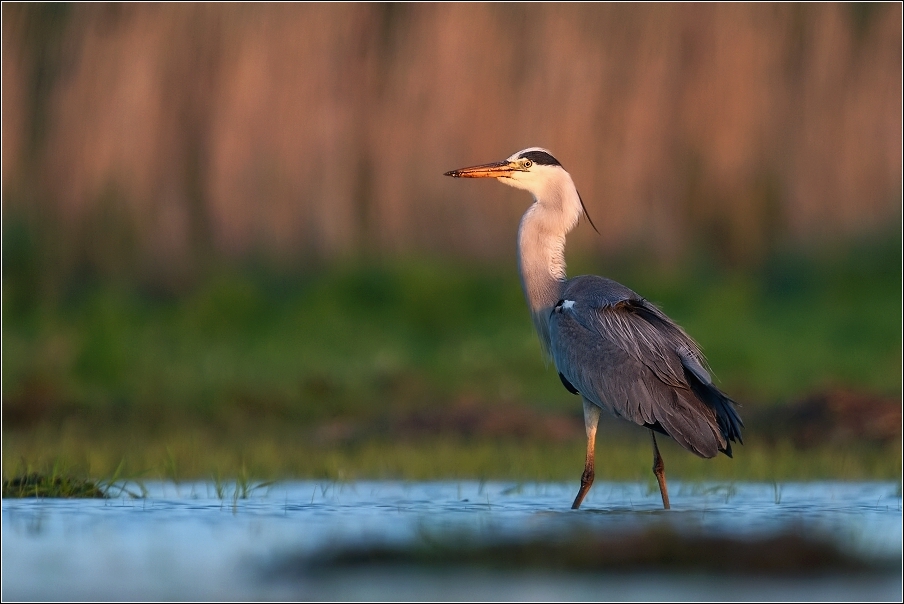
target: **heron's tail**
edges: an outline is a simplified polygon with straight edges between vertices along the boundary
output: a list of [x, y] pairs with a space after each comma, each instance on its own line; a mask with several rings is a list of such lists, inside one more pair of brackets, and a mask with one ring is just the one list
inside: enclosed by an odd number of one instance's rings
[[726, 442], [725, 447], [718, 450], [732, 458], [731, 442], [743, 443], [740, 429], [744, 425], [736, 410], [737, 403], [723, 393], [713, 384], [704, 384], [698, 379], [690, 379], [691, 386], [697, 397], [713, 410], [721, 433]]

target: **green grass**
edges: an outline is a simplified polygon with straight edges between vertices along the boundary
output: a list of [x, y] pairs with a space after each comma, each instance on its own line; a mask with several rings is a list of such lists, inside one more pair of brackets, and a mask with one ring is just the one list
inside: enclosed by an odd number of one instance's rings
[[509, 400], [540, 384], [548, 393], [556, 391], [531, 374], [544, 367], [520, 301], [517, 281], [509, 279], [503, 288], [495, 282], [497, 275], [470, 277], [462, 268], [456, 274], [441, 266], [407, 266], [390, 268], [344, 269], [275, 284], [250, 273], [217, 274], [180, 299], [153, 299], [134, 289], [101, 284], [55, 307], [33, 309], [4, 321], [4, 399], [15, 401], [36, 389], [53, 399], [84, 408], [158, 408], [185, 409], [213, 416], [237, 406], [313, 419], [421, 404], [419, 400], [437, 395], [448, 398], [468, 393], [496, 397], [500, 389], [514, 389]]
[[[297, 478], [341, 481], [363, 479], [401, 479], [405, 480], [466, 479], [542, 481], [568, 481], [578, 483], [583, 466], [585, 441], [581, 438], [558, 442], [514, 439], [467, 439], [448, 437], [393, 440], [372, 439], [342, 444], [321, 445], [293, 435], [288, 431], [257, 429], [233, 439], [207, 431], [173, 432], [156, 437], [127, 434], [105, 434], [101, 439], [89, 439], [78, 433], [59, 435], [53, 432], [12, 433], [4, 440], [4, 477], [21, 475], [21, 464], [9, 452], [29, 460], [32, 467], [47, 468], [64, 462], [77, 475], [123, 479], [172, 481], [205, 480], [246, 494], [263, 481]], [[660, 438], [660, 447], [670, 479], [694, 481], [746, 481], [779, 482], [798, 480], [897, 480], [902, 473], [900, 443], [885, 445], [863, 444], [840, 448], [828, 446], [800, 450], [785, 442], [774, 445], [758, 442], [736, 447], [733, 460], [722, 455], [707, 461], [685, 451], [668, 439]], [[655, 490], [650, 444], [645, 431], [626, 428], [626, 433], [599, 439], [596, 454], [597, 480], [645, 481]]]
[[5, 471], [2, 486], [2, 497], [24, 498], [28, 497], [77, 498], [106, 498], [109, 487], [119, 479], [120, 464], [113, 473], [108, 481], [96, 481], [78, 471], [57, 461], [47, 465], [44, 472], [35, 471], [29, 464], [14, 467], [9, 473], [9, 479]]
[[[122, 281], [75, 280], [45, 296], [36, 276], [15, 268], [4, 271], [2, 344], [3, 470], [7, 477], [23, 459], [34, 465], [62, 462], [82, 467], [89, 476], [110, 476], [122, 461], [127, 472], [175, 480], [239, 475], [244, 467], [251, 477], [346, 477], [571, 479], [583, 461], [583, 442], [472, 441], [428, 435], [321, 442], [310, 437], [316, 427], [345, 419], [372, 426], [390, 417], [465, 404], [488, 408], [504, 405], [550, 412], [568, 410], [579, 424], [579, 401], [565, 392], [552, 369], [544, 365], [514, 269], [411, 259], [375, 264], [340, 265], [294, 274], [255, 269], [221, 269], [181, 292], [164, 294]], [[777, 256], [755, 271], [724, 271], [693, 263], [671, 271], [654, 270], [636, 262], [601, 263], [573, 258], [571, 274], [592, 272], [618, 279], [661, 306], [702, 344], [721, 386], [750, 410], [792, 401], [820, 389], [841, 387], [883, 395], [901, 394], [901, 274], [900, 235], [838, 251]], [[814, 477], [892, 477], [900, 473], [900, 452], [873, 449], [793, 452], [769, 448], [750, 439], [732, 461], [702, 462], [678, 450], [667, 459], [670, 472], [690, 477], [778, 480]], [[599, 449], [601, 477], [637, 480], [649, 474], [646, 440]]]
[[107, 498], [105, 491], [97, 486], [94, 482], [88, 479], [78, 479], [68, 475], [60, 476], [49, 476], [35, 473], [31, 474], [19, 475], [3, 481], [2, 494], [3, 498], [97, 498]]

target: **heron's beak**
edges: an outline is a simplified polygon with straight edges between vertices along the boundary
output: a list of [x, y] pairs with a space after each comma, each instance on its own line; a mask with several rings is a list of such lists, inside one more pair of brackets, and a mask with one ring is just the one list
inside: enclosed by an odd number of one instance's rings
[[521, 170], [519, 166], [513, 162], [505, 161], [463, 168], [444, 173], [443, 175], [462, 178], [497, 178], [510, 176], [513, 172]]

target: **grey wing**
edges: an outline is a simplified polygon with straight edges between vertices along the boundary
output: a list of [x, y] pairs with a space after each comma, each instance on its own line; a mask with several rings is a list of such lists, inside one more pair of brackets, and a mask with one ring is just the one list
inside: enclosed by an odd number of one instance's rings
[[713, 385], [703, 356], [695, 342], [662, 312], [627, 288], [609, 280], [596, 277], [580, 277], [570, 281], [565, 289], [563, 302], [556, 306], [550, 317], [552, 353], [558, 370], [570, 384], [588, 400], [628, 420], [666, 433], [687, 449], [703, 457], [714, 457], [720, 450], [731, 456], [731, 441], [741, 442], [740, 429], [743, 425], [734, 408], [734, 403]]

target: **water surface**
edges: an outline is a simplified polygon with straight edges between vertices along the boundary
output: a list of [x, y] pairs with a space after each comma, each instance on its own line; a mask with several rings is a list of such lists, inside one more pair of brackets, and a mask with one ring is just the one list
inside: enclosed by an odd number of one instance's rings
[[[902, 499], [900, 486], [894, 483], [704, 484], [674, 482], [670, 488], [673, 510], [663, 512], [659, 495], [646, 484], [597, 483], [579, 512], [568, 509], [577, 485], [467, 482], [284, 482], [243, 493], [240, 485], [144, 483], [145, 496], [134, 499], [124, 492], [109, 500], [6, 499], [2, 506], [3, 599], [23, 600], [292, 599], [335, 600], [375, 599], [658, 600], [901, 600]], [[489, 569], [461, 566], [362, 565], [347, 567], [324, 565], [338, 553], [375, 547], [403, 549], [428, 543], [459, 542], [490, 544], [559, 538], [577, 534], [635, 535], [647, 530], [665, 530], [680, 534], [729, 537], [740, 542], [723, 554], [728, 557], [747, 540], [792, 533], [820, 539], [881, 570], [862, 573], [822, 571], [802, 576], [760, 576], [742, 572], [690, 572], [682, 568], [652, 568], [622, 572], [569, 572], [551, 567]], [[126, 486], [137, 495], [138, 485]]]

